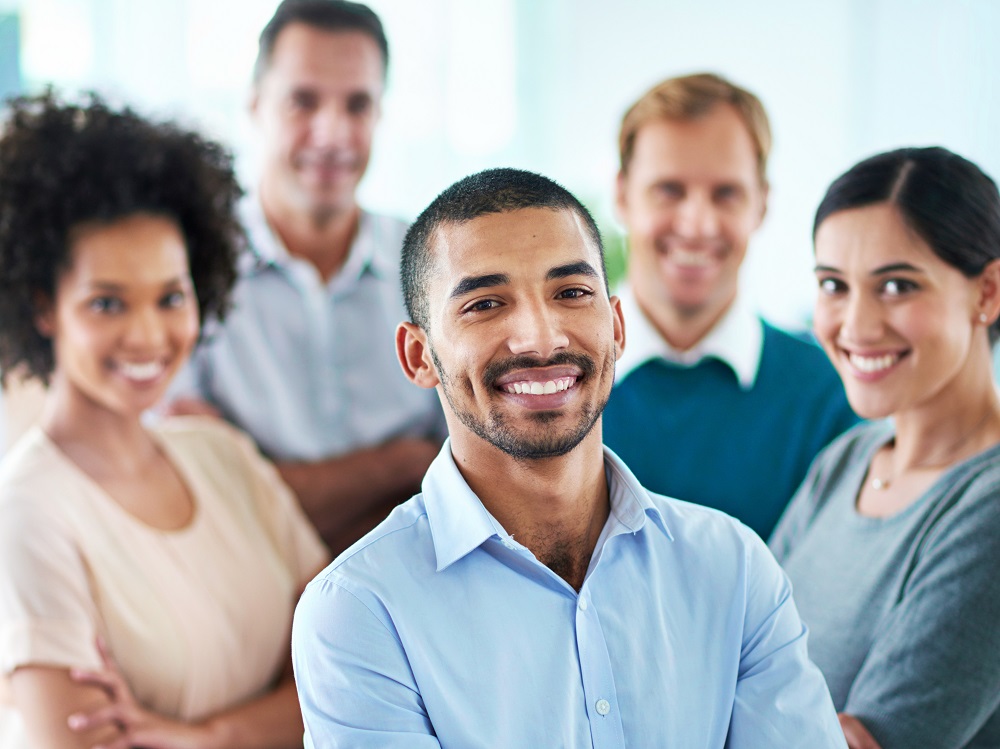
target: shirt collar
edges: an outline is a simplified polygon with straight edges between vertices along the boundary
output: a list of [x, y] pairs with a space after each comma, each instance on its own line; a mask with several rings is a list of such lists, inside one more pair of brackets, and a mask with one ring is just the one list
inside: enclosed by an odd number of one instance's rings
[[[360, 277], [364, 272], [370, 271], [380, 278], [390, 278], [395, 269], [389, 251], [395, 249], [380, 237], [380, 225], [375, 216], [362, 209], [359, 216], [358, 230], [349, 250], [348, 256], [342, 269], [334, 278], [352, 279]], [[280, 238], [267, 221], [258, 195], [251, 195], [242, 201], [240, 208], [241, 217], [248, 236], [253, 260], [257, 266], [287, 266], [296, 261], [290, 254]]]
[[[451, 452], [449, 438], [428, 470], [421, 486], [437, 562], [437, 571], [441, 571], [473, 551], [491, 538], [509, 543], [514, 540], [491, 514], [468, 485], [458, 469]], [[625, 532], [636, 533], [643, 529], [647, 515], [669, 539], [673, 540], [660, 511], [653, 503], [647, 492], [627, 467], [612, 451], [604, 447], [605, 468], [609, 479], [611, 510], [603, 538]]]
[[670, 345], [641, 310], [631, 288], [625, 284], [619, 291], [626, 327], [627, 345], [616, 366], [616, 381], [620, 382], [632, 372], [648, 361], [659, 359], [684, 366], [693, 366], [706, 357], [714, 357], [728, 365], [734, 372], [742, 388], [747, 391], [753, 387], [759, 369], [763, 339], [763, 323], [739, 293], [723, 316], [701, 341], [689, 350], [679, 351]]

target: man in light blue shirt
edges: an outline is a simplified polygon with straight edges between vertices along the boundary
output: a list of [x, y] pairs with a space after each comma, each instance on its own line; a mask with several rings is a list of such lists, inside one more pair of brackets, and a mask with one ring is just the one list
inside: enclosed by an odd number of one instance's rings
[[227, 322], [210, 332], [172, 388], [170, 412], [218, 414], [250, 433], [280, 471], [333, 551], [340, 551], [386, 516], [391, 508], [412, 494], [444, 438], [444, 419], [435, 396], [408, 383], [397, 365], [392, 338], [403, 309], [398, 270], [400, 246], [407, 227], [403, 221], [362, 210], [355, 195], [368, 163], [388, 65], [388, 44], [379, 18], [366, 6], [342, 0], [283, 0], [261, 34], [250, 110], [260, 138], [261, 171], [256, 190], [241, 207], [251, 246], [244, 257]]
[[806, 656], [806, 637], [783, 573], [755, 533], [718, 511], [650, 494], [601, 442], [601, 415], [626, 338], [619, 300], [608, 295], [599, 232], [583, 206], [561, 187], [539, 175], [504, 168], [473, 175], [445, 190], [417, 220], [403, 243], [403, 288], [410, 319], [397, 329], [397, 353], [410, 380], [438, 391], [451, 434], [414, 497], [342, 555], [306, 588], [293, 624], [293, 657], [308, 747], [729, 747], [846, 747], [823, 678]]

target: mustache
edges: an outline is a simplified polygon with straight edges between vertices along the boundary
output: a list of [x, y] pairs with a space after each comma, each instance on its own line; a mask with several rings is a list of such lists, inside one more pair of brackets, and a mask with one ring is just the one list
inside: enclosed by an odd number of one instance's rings
[[575, 366], [581, 370], [584, 377], [588, 377], [596, 371], [596, 365], [592, 358], [582, 353], [560, 352], [545, 360], [529, 356], [516, 356], [492, 362], [485, 369], [483, 375], [483, 382], [489, 388], [495, 388], [497, 380], [512, 371], [524, 369], [540, 368], [563, 365], [570, 365]]

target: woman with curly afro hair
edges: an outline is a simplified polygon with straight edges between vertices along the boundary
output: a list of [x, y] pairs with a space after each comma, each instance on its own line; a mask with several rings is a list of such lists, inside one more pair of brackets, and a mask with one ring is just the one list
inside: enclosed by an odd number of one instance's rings
[[233, 210], [240, 193], [229, 155], [221, 147], [172, 124], [149, 122], [128, 109], [116, 111], [95, 96], [76, 104], [64, 103], [51, 93], [12, 101], [0, 131], [0, 372], [38, 378], [48, 385], [41, 423], [22, 437], [0, 464], [0, 694], [0, 749], [95, 747], [301, 747], [302, 728], [288, 657], [292, 610], [300, 590], [329, 557], [291, 494], [247, 438], [214, 418], [182, 417], [149, 427], [142, 414], [157, 402], [194, 347], [205, 319], [224, 313], [243, 239]]

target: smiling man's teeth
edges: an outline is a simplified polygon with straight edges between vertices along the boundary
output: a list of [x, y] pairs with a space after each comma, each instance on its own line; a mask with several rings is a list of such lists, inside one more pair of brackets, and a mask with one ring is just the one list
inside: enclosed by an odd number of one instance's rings
[[671, 251], [674, 256], [674, 260], [677, 264], [692, 267], [703, 267], [708, 266], [711, 260], [707, 252], [692, 252], [677, 248], [675, 248]]
[[504, 386], [506, 392], [516, 394], [545, 395], [567, 390], [575, 382], [575, 378], [559, 378], [555, 380], [551, 380], [544, 383], [536, 381], [527, 381], [510, 383]]
[[896, 354], [888, 354], [876, 357], [867, 357], [851, 353], [849, 357], [851, 365], [861, 372], [870, 373], [881, 371], [887, 369], [896, 363], [900, 357]]
[[119, 371], [127, 378], [140, 381], [153, 379], [159, 375], [163, 370], [163, 364], [155, 361], [141, 364], [135, 363], [123, 363], [119, 364]]

